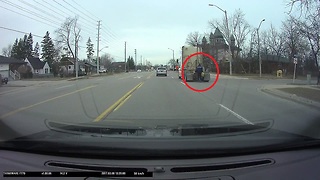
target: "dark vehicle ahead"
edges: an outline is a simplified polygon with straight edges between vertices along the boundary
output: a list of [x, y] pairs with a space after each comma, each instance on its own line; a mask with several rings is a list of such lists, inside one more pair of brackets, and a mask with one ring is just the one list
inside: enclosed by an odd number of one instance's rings
[[0, 73], [0, 76], [1, 84], [7, 84], [8, 82], [8, 78], [6, 77], [2, 77]]

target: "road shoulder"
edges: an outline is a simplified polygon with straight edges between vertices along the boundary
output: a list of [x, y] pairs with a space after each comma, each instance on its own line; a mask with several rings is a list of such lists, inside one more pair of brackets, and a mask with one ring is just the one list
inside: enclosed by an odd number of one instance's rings
[[[265, 85], [260, 88], [261, 91], [278, 97], [296, 102], [300, 104], [302, 104], [318, 109], [320, 109], [320, 103], [319, 98], [313, 98], [313, 96], [315, 97], [319, 97], [320, 95], [320, 88], [316, 86], [304, 85]], [[302, 93], [301, 89], [303, 89], [304, 88], [308, 89], [307, 90], [310, 95], [306, 96], [306, 95]]]

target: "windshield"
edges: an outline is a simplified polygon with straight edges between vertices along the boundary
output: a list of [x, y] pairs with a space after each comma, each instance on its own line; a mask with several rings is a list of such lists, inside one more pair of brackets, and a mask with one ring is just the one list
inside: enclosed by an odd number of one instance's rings
[[[253, 152], [262, 147], [278, 148], [320, 140], [320, 69], [319, 1], [287, 0], [270, 0], [261, 5], [260, 1], [252, 0], [203, 2], [193, 0], [183, 1], [151, 1], [145, 0], [133, 1], [75, 0], [52, 1], [0, 0], [0, 27], [1, 41], [0, 72], [1, 76], [0, 95], [0, 148], [8, 148], [36, 152], [40, 150], [53, 151], [58, 154], [62, 152], [77, 152], [78, 146], [82, 144], [89, 154], [95, 149], [105, 152], [123, 153], [114, 149], [151, 150], [163, 150], [163, 154], [175, 149], [180, 153], [189, 150], [189, 155], [195, 150], [223, 149], [228, 153], [240, 148]], [[27, 147], [23, 142], [29, 142]], [[218, 151], [205, 151], [213, 153]]]

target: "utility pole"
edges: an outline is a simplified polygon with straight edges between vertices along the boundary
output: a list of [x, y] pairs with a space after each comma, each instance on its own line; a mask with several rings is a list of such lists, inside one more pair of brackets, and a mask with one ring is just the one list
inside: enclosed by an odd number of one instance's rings
[[140, 65], [141, 67], [141, 71], [142, 69], [142, 56], [141, 54], [141, 58], [140, 62], [141, 61]]
[[260, 23], [257, 29], [258, 43], [258, 52], [259, 66], [259, 76], [261, 79], [262, 75], [262, 63], [261, 58], [260, 47], [260, 43], [259, 30], [261, 25], [264, 20], [265, 22], [265, 19], [262, 19], [260, 22]]
[[98, 21], [98, 30], [97, 45], [97, 74], [99, 74], [100, 65], [99, 64], [99, 59], [100, 61], [99, 54], [99, 50], [100, 52], [99, 48], [100, 36], [100, 22], [102, 21]]
[[75, 39], [75, 64], [76, 68], [75, 69], [76, 73], [75, 71], [76, 77], [77, 79], [78, 77], [79, 66], [78, 63], [78, 59], [77, 55], [78, 51], [78, 45], [77, 36]]
[[228, 22], [227, 11], [222, 9], [216, 5], [212, 4], [209, 4], [209, 6], [214, 6], [223, 12], [224, 12], [225, 16], [226, 24], [227, 28], [227, 32], [225, 34], [225, 38], [226, 38], [228, 43], [230, 56], [229, 63], [230, 75], [232, 75], [232, 63], [233, 59], [232, 55], [231, 46], [230, 34]]
[[135, 48], [135, 71], [137, 71], [137, 53]]
[[127, 69], [126, 56], [126, 41], [125, 43], [124, 56], [125, 60], [125, 72], [127, 72], [127, 71], [126, 68]]

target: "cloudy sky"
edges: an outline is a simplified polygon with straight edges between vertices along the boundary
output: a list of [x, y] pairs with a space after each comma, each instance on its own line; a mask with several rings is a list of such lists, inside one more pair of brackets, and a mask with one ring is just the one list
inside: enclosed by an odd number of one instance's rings
[[212, 31], [207, 22], [214, 18], [222, 18], [225, 13], [214, 7], [209, 7], [208, 4], [212, 3], [226, 10], [231, 15], [235, 10], [240, 8], [246, 15], [246, 19], [252, 27], [257, 27], [262, 19], [267, 19], [261, 27], [262, 30], [270, 27], [271, 23], [279, 29], [282, 21], [286, 19], [286, 13], [290, 9], [286, 6], [287, 0], [270, 0], [266, 1], [254, 0], [89, 0], [0, 0], [0, 49], [13, 43], [16, 38], [21, 38], [25, 35], [20, 32], [31, 32], [34, 36], [34, 42], [40, 42], [46, 31], [50, 32], [51, 38], [55, 39], [56, 35], [54, 32], [64, 21], [68, 17], [79, 16], [79, 23], [82, 29], [81, 33], [82, 39], [79, 45], [81, 46], [79, 54], [81, 59], [86, 58], [86, 42], [89, 37], [93, 40], [95, 49], [97, 42], [97, 21], [101, 19], [101, 36], [100, 49], [106, 46], [100, 53], [110, 53], [117, 61], [124, 61], [124, 45], [127, 41], [127, 56], [133, 56], [136, 48], [139, 62], [141, 57], [149, 61], [153, 64], [157, 64], [166, 63], [172, 56], [172, 51], [167, 48], [175, 49], [175, 57], [180, 57], [180, 52], [181, 46], [185, 45], [187, 35], [191, 32], [198, 31], [201, 33], [207, 33]]

